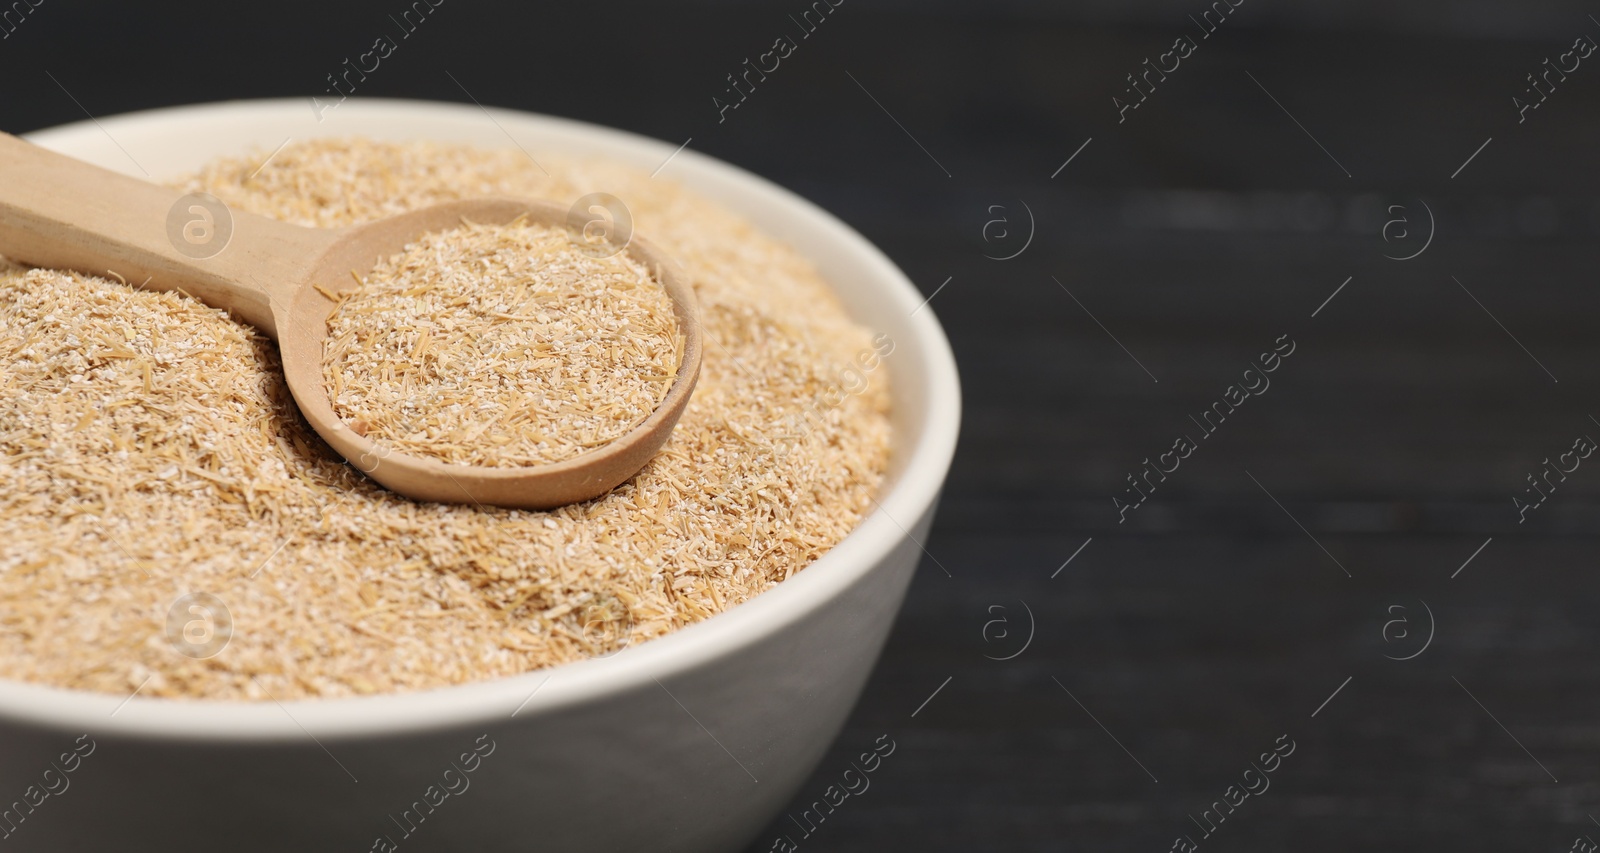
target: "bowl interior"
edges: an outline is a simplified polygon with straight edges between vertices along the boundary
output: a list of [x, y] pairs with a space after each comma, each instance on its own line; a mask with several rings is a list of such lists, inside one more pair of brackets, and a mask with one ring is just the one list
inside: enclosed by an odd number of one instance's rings
[[527, 702], [519, 716], [580, 701], [709, 662], [806, 615], [875, 566], [933, 505], [953, 454], [959, 418], [959, 387], [952, 354], [931, 308], [899, 269], [858, 233], [809, 202], [759, 177], [677, 145], [585, 123], [526, 113], [429, 102], [352, 99], [319, 117], [305, 99], [217, 103], [136, 113], [27, 134], [33, 142], [109, 169], [158, 181], [176, 178], [214, 158], [255, 150], [270, 152], [289, 140], [357, 135], [380, 140], [429, 140], [569, 155], [605, 157], [655, 172], [735, 211], [764, 231], [794, 247], [820, 270], [853, 318], [895, 342], [888, 364], [894, 436], [889, 472], [876, 509], [851, 535], [806, 570], [737, 608], [613, 656], [505, 678], [415, 693], [349, 699], [292, 701], [293, 721], [272, 703], [133, 699], [0, 680], [0, 716], [68, 729], [92, 720], [100, 731], [171, 738], [290, 739], [304, 736], [301, 724], [329, 735], [358, 735], [466, 723]]

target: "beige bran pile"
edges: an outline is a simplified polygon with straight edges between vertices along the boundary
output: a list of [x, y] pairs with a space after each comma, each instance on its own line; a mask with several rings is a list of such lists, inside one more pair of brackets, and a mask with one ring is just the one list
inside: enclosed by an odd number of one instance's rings
[[520, 222], [509, 225], [472, 224], [422, 237], [362, 277], [358, 288], [341, 292], [324, 347], [324, 377], [335, 413], [361, 434], [397, 451], [455, 464], [500, 467], [532, 466], [566, 460], [623, 436], [651, 415], [675, 380], [684, 347], [671, 300], [655, 275], [625, 251], [605, 255], [581, 249], [568, 229]]
[[[839, 371], [873, 348], [871, 331], [852, 323], [807, 260], [723, 209], [662, 178], [611, 162], [540, 160], [548, 175], [521, 153], [448, 145], [331, 140], [291, 143], [257, 173], [263, 154], [215, 162], [183, 186], [213, 193], [233, 207], [308, 225], [341, 226], [464, 197], [517, 196], [565, 201], [599, 190], [624, 199], [639, 230], [684, 264], [702, 307], [707, 345], [698, 389], [667, 445], [636, 478], [600, 499], [545, 513], [419, 503], [392, 495], [335, 456], [299, 418], [282, 379], [275, 347], [252, 328], [179, 294], [150, 293], [100, 278], [0, 264], [0, 677], [120, 695], [256, 700], [331, 697], [418, 690], [513, 674], [612, 652], [704, 619], [775, 586], [840, 541], [870, 509], [890, 453], [885, 370], [851, 394], [836, 393]], [[232, 635], [225, 649], [203, 660], [179, 654], [168, 636], [168, 610], [190, 592], [215, 595], [231, 613]]]

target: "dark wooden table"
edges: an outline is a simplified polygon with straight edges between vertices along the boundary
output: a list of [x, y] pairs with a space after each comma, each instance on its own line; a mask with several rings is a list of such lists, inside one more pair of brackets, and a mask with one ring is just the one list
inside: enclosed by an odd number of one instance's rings
[[[1600, 229], [1600, 55], [1545, 83], [1541, 107], [1520, 113], [1513, 101], [1581, 35], [1600, 41], [1600, 6], [1418, 2], [1400, 9], [1242, 2], [1209, 38], [1188, 17], [1207, 5], [1153, 2], [1059, 13], [1028, 2], [920, 7], [849, 0], [735, 110], [717, 112], [725, 75], [789, 30], [802, 4], [534, 8], [467, 2], [445, 6], [359, 94], [461, 100], [448, 68], [484, 103], [573, 116], [692, 145], [778, 180], [836, 212], [892, 254], [932, 298], [960, 359], [967, 404], [961, 449], [928, 551], [950, 574], [924, 564], [865, 699], [791, 812], [797, 815], [882, 734], [899, 745], [864, 792], [847, 800], [807, 838], [782, 816], [750, 850], [790, 835], [803, 850], [1170, 850], [1180, 836], [1202, 850], [1568, 850], [1583, 835], [1600, 840], [1600, 583], [1591, 583], [1600, 523], [1600, 458], [1562, 457], [1578, 438], [1600, 437], [1597, 252]], [[287, 2], [220, 11], [213, 4], [133, 5], [44, 3], [0, 47], [0, 120], [10, 132], [152, 106], [240, 97], [311, 95], [352, 46], [368, 42], [386, 10]], [[1296, 346], [1262, 388], [1202, 439], [1197, 419], [1228, 392], [1282, 335]], [[1181, 436], [1197, 445], [1138, 508], [1120, 514], [1113, 501]], [[1547, 458], [1573, 470], [1523, 522], [1514, 504]], [[1178, 66], [1131, 97], [1123, 90], [1185, 34], [1195, 42]]]

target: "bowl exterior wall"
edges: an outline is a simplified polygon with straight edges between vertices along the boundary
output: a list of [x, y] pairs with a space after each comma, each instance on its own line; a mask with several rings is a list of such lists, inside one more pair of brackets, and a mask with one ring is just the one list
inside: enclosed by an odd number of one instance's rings
[[[525, 711], [487, 725], [394, 736], [313, 740], [284, 744], [227, 744], [109, 736], [0, 721], [0, 838], [15, 851], [282, 851], [292, 849], [367, 851], [678, 851], [704, 853], [741, 850], [800, 789], [842, 727], [878, 657], [922, 552], [910, 539], [826, 606], [781, 631], [657, 685], [543, 712]], [[917, 541], [925, 538], [932, 510], [910, 529]]]

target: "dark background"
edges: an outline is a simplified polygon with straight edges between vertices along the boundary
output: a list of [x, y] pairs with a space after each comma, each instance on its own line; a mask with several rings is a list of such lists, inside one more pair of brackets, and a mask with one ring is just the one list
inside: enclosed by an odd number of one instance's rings
[[[961, 446], [923, 568], [864, 701], [802, 797], [813, 800], [883, 733], [899, 745], [872, 780], [807, 839], [783, 817], [750, 849], [766, 851], [781, 833], [814, 850], [1168, 850], [1185, 833], [1203, 850], [1567, 850], [1583, 834], [1600, 840], [1600, 636], [1594, 536], [1600, 532], [1600, 459], [1586, 462], [1518, 524], [1524, 477], [1600, 428], [1596, 271], [1600, 55], [1585, 61], [1520, 123], [1512, 98], [1580, 36], [1600, 39], [1600, 2], [1243, 2], [1209, 39], [1187, 18], [1210, 7], [1199, 0], [973, 3], [848, 0], [723, 123], [713, 105], [730, 74], [793, 28], [804, 3], [518, 4], [449, 0], [355, 94], [466, 101], [447, 69], [482, 103], [574, 117], [691, 145], [795, 189], [859, 228], [931, 294], [961, 364], [966, 406]], [[322, 94], [327, 74], [370, 44], [404, 2], [123, 4], [46, 0], [0, 47], [0, 129], [17, 132], [131, 110], [225, 99]], [[1297, 344], [1264, 393], [1243, 405], [1122, 524], [1112, 502], [1144, 459], [1165, 451], [1282, 334]], [[1249, 798], [1209, 839], [1191, 822], [1285, 733], [1297, 744], [1260, 796]], [[1113, 103], [1131, 74], [1187, 33], [1200, 45], [1122, 124]], [[1027, 206], [1037, 236], [1014, 260], [1027, 224]]]

